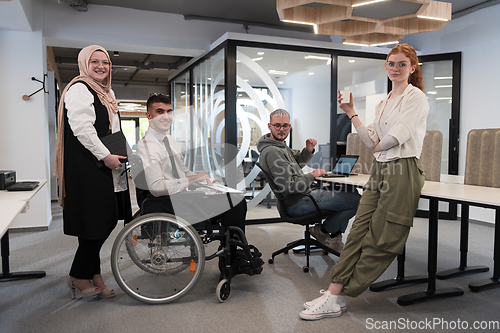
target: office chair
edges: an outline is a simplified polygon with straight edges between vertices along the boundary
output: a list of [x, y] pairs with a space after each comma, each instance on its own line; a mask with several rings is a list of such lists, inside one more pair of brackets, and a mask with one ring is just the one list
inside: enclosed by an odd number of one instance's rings
[[[298, 194], [291, 197], [285, 197], [274, 182], [272, 177], [264, 170], [258, 162], [255, 164], [260, 168], [277, 199], [277, 208], [281, 218], [285, 221], [293, 224], [297, 224], [305, 226], [304, 237], [287, 244], [288, 245], [272, 253], [269, 264], [273, 264], [276, 256], [283, 253], [287, 254], [289, 250], [301, 245], [305, 246], [306, 265], [302, 268], [305, 273], [309, 272], [309, 262], [310, 250], [312, 245], [322, 249], [324, 254], [331, 253], [337, 256], [341, 256], [338, 252], [322, 244], [315, 239], [310, 237], [309, 225], [312, 224], [321, 223], [323, 219], [332, 214], [333, 212], [329, 210], [321, 210], [318, 206], [314, 198], [309, 193]], [[303, 216], [293, 217], [288, 215], [285, 210], [284, 200], [305, 196], [309, 196], [317, 211]]]

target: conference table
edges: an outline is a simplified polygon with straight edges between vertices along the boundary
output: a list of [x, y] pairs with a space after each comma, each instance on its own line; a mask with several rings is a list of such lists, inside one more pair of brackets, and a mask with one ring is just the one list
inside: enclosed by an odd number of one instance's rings
[[9, 226], [20, 213], [25, 213], [29, 208], [30, 201], [34, 196], [46, 182], [46, 180], [38, 180], [40, 184], [34, 189], [30, 191], [12, 191], [0, 190], [0, 238], [1, 236], [0, 246], [2, 261], [2, 271], [0, 274], [0, 282], [25, 279], [38, 278], [44, 277], [47, 274], [43, 271], [14, 272], [10, 272], [9, 261], [10, 250], [9, 249]]
[[[421, 198], [429, 199], [429, 221], [428, 244], [428, 265], [427, 288], [425, 291], [401, 296], [397, 299], [398, 304], [403, 305], [407, 305], [432, 299], [457, 296], [463, 295], [464, 291], [459, 288], [452, 288], [436, 289], [437, 267], [438, 235], [438, 207], [439, 201], [462, 204], [463, 205], [487, 208], [495, 210], [494, 264], [494, 268], [493, 277], [489, 279], [473, 282], [468, 285], [471, 290], [476, 292], [488, 288], [499, 286], [500, 268], [500, 188], [495, 188], [451, 183], [426, 181], [421, 192]], [[319, 182], [333, 182], [339, 184], [347, 184], [359, 187], [364, 186], [369, 180], [369, 175], [359, 175], [331, 178], [316, 177]], [[467, 224], [468, 217], [462, 217]]]

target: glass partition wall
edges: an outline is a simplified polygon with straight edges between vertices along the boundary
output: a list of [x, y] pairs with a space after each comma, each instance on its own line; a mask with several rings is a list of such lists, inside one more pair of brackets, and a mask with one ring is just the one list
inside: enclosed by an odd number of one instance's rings
[[305, 168], [305, 173], [317, 168], [330, 170], [337, 157], [345, 151], [345, 138], [352, 130], [350, 122], [345, 122], [343, 111], [337, 107], [337, 89], [348, 89], [353, 92], [355, 107], [364, 123], [370, 123], [374, 116], [374, 105], [388, 93], [389, 85], [384, 67], [386, 54], [315, 48], [234, 40], [226, 40], [213, 50], [195, 61], [188, 67], [174, 76], [170, 81], [173, 100], [175, 124], [172, 128], [172, 135], [182, 143], [186, 164], [191, 170], [208, 172], [212, 177], [220, 179], [229, 186], [246, 192], [250, 209], [264, 199], [270, 191], [268, 185], [260, 189], [255, 180], [259, 180], [259, 168], [254, 166], [259, 157], [256, 146], [260, 137], [268, 132], [269, 114], [277, 108], [285, 108], [291, 115], [292, 128], [286, 143], [292, 148], [303, 149], [306, 139], [313, 138], [319, 142], [311, 162]]

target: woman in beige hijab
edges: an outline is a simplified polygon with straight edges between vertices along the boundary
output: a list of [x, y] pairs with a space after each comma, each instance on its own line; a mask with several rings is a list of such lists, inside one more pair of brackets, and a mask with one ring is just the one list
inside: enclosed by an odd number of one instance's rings
[[121, 130], [117, 104], [111, 86], [111, 61], [105, 49], [97, 45], [92, 45], [81, 49], [78, 58], [80, 75], [74, 78], [63, 91], [58, 111], [57, 147], [54, 174], [58, 179], [59, 191], [59, 202], [63, 208], [64, 234], [78, 237], [79, 245], [74, 258], [67, 283], [73, 299], [75, 298], [75, 288], [80, 290], [82, 297], [98, 296], [104, 298], [114, 297], [114, 291], [106, 286], [100, 273], [100, 249], [116, 225], [119, 215], [117, 198], [124, 193], [128, 195], [126, 178], [123, 174], [124, 166], [121, 161], [126, 157], [111, 154], [99, 138]]

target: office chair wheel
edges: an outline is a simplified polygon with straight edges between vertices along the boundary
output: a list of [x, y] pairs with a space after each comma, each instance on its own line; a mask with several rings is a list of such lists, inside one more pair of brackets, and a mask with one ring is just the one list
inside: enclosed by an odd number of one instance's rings
[[290, 251], [286, 250], [282, 253], [287, 254], [288, 254], [288, 252]]
[[218, 300], [222, 303], [226, 301], [229, 298], [231, 290], [230, 284], [227, 279], [222, 279], [218, 284], [216, 290], [216, 295]]
[[123, 291], [136, 300], [151, 304], [169, 303], [180, 298], [189, 292], [196, 284], [201, 277], [205, 263], [205, 252], [202, 241], [197, 231], [187, 221], [170, 214], [156, 213], [141, 216], [128, 224], [118, 235], [113, 245], [111, 256], [111, 267], [115, 279]]
[[274, 259], [272, 258], [271, 257], [268, 261], [269, 264], [274, 264]]
[[302, 268], [304, 273], [308, 273], [309, 271], [309, 267], [305, 266]]

